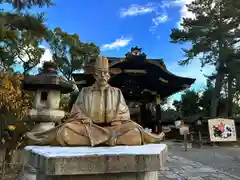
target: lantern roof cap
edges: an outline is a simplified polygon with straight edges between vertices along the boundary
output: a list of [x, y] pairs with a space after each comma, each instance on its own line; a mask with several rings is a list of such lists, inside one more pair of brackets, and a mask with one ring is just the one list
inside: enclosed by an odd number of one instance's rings
[[65, 93], [69, 93], [73, 91], [74, 89], [74, 83], [65, 79], [62, 77], [58, 75], [57, 69], [58, 69], [56, 64], [53, 62], [44, 62], [43, 67], [40, 73], [36, 75], [31, 75], [24, 77], [23, 82], [22, 80], [23, 90], [36, 91], [40, 89], [51, 90], [55, 90], [65, 94]]

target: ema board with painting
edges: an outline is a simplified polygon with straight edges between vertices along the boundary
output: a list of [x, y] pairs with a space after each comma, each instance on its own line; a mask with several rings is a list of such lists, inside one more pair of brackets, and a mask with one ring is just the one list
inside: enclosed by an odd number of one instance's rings
[[235, 121], [231, 119], [217, 118], [215, 119], [209, 119], [208, 122], [209, 129], [210, 139], [212, 142], [222, 142], [237, 141], [236, 130], [235, 125]]

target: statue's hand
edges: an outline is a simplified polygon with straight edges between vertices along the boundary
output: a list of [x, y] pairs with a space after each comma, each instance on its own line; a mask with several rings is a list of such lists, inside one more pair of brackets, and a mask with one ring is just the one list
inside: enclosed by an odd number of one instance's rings
[[88, 124], [91, 125], [92, 124], [92, 120], [90, 119], [84, 119], [86, 120], [82, 120], [83, 125], [84, 124]]

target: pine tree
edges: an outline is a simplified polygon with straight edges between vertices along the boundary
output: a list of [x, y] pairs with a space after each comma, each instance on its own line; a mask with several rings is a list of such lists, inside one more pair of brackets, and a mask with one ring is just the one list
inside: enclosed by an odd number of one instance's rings
[[218, 103], [220, 96], [220, 90], [222, 85], [222, 81], [227, 70], [226, 64], [226, 60], [232, 52], [229, 47], [235, 47], [237, 43], [239, 43], [240, 39], [238, 38], [240, 34], [240, 29], [238, 28], [240, 21], [240, 2], [232, 0], [194, 0], [191, 4], [187, 5], [188, 10], [194, 14], [194, 18], [183, 18], [182, 29], [172, 29], [171, 38], [173, 43], [191, 43], [192, 45], [190, 49], [183, 49], [186, 55], [186, 59], [179, 62], [180, 65], [188, 65], [193, 59], [197, 59], [201, 61], [202, 67], [206, 65], [215, 65], [217, 73], [216, 74], [215, 89], [212, 97], [211, 110], [211, 116], [216, 116]]

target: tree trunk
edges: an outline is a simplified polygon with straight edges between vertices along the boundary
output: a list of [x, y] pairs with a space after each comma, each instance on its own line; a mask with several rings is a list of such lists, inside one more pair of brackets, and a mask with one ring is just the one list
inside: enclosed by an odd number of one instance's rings
[[[224, 60], [225, 62], [224, 55], [223, 51], [225, 47], [223, 42], [223, 35], [220, 33], [219, 34], [218, 43], [219, 51], [218, 62], [216, 63], [217, 69], [217, 74], [215, 82], [215, 87], [213, 91], [213, 93], [211, 105], [211, 117], [213, 118], [218, 116], [218, 109], [220, 97], [220, 93], [223, 79], [224, 79], [224, 72], [222, 71], [224, 66]], [[223, 32], [222, 31], [222, 26], [223, 22], [222, 15], [222, 5], [220, 5], [219, 14], [220, 15], [219, 20], [219, 26], [218, 28], [219, 32]], [[218, 65], [219, 62], [219, 67]]]
[[228, 79], [228, 102], [227, 107], [228, 117], [232, 117], [233, 113], [233, 92], [234, 94], [232, 86], [233, 82], [233, 76], [229, 74]]
[[211, 105], [211, 116], [212, 118], [217, 117], [218, 113], [217, 115], [218, 104], [219, 106], [220, 93], [221, 89], [222, 81], [224, 77], [224, 73], [220, 72], [219, 71], [216, 77], [215, 84], [215, 89], [214, 87], [213, 93]]

